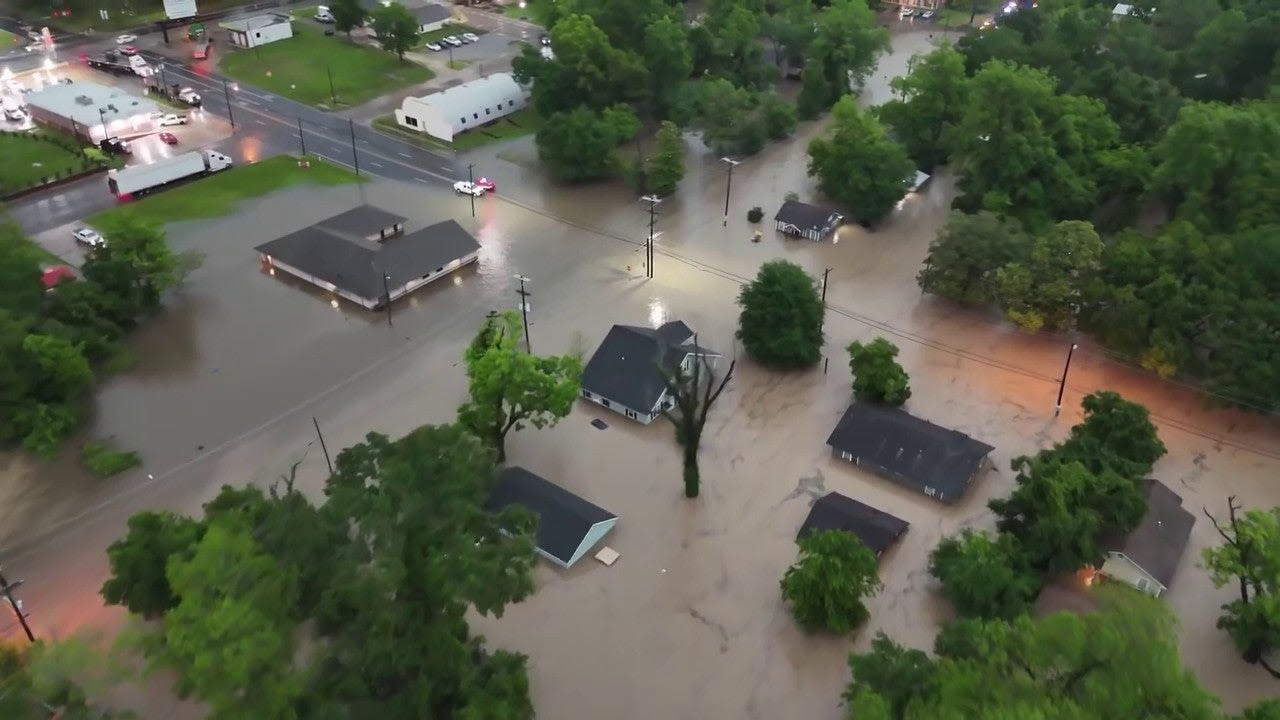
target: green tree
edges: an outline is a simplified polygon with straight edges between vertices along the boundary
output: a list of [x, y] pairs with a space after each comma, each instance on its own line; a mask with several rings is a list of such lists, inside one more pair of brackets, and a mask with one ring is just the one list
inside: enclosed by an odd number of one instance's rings
[[1071, 429], [1068, 439], [1055, 448], [1056, 454], [1062, 458], [1082, 463], [1094, 473], [1109, 469], [1135, 481], [1147, 477], [1157, 461], [1166, 454], [1166, 447], [1159, 438], [1157, 429], [1151, 421], [1149, 412], [1143, 405], [1126, 400], [1114, 391], [1099, 391], [1085, 396], [1081, 402], [1084, 413], [1082, 421]]
[[32, 334], [24, 338], [22, 347], [37, 374], [36, 381], [40, 389], [40, 397], [63, 402], [81, 400], [91, 388], [94, 380], [93, 371], [83, 353], [83, 348], [60, 338], [43, 335]]
[[111, 710], [91, 704], [90, 698], [99, 698], [124, 679], [120, 666], [98, 650], [96, 638], [74, 635], [57, 640], [39, 639], [32, 645], [21, 647], [16, 644], [0, 642], [0, 716], [10, 720], [46, 720], [51, 717], [73, 720], [125, 720], [136, 717], [132, 712]]
[[111, 574], [99, 592], [108, 604], [124, 606], [130, 612], [148, 619], [158, 618], [178, 604], [179, 599], [170, 585], [166, 570], [169, 559], [190, 556], [206, 530], [203, 523], [168, 512], [145, 511], [129, 517], [127, 535], [115, 541], [106, 549]]
[[815, 35], [809, 45], [802, 77], [803, 86], [797, 102], [800, 118], [811, 119], [832, 106], [843, 96], [860, 88], [875, 65], [879, 55], [889, 48], [889, 36], [887, 30], [879, 26], [874, 13], [864, 0], [833, 0], [817, 14]]
[[741, 88], [758, 88], [763, 82], [763, 49], [759, 39], [761, 32], [761, 13], [745, 3], [730, 3], [720, 2], [713, 5], [708, 14], [707, 25], [713, 36], [714, 64], [720, 77]]
[[1002, 534], [994, 536], [988, 533], [966, 529], [960, 535], [944, 538], [929, 556], [929, 571], [941, 583], [944, 593], [962, 617], [996, 618], [1011, 619], [1028, 612], [1040, 586], [1040, 580], [1027, 564], [1012, 536]]
[[700, 473], [698, 463], [698, 452], [708, 413], [731, 379], [737, 362], [733, 360], [717, 386], [710, 359], [698, 348], [689, 358], [687, 363], [683, 363], [672, 373], [663, 373], [666, 386], [675, 407], [662, 409], [662, 413], [675, 427], [677, 443], [682, 447], [682, 476], [686, 498], [697, 498], [700, 486]]
[[1176, 208], [1178, 216], [1204, 229], [1231, 231], [1280, 224], [1280, 130], [1280, 113], [1272, 103], [1258, 102], [1237, 106], [1210, 104], [1188, 104], [1181, 109], [1176, 120], [1153, 152], [1155, 166], [1151, 189]]
[[1280, 678], [1280, 667], [1270, 658], [1270, 653], [1280, 648], [1280, 507], [1267, 510], [1251, 510], [1241, 513], [1234, 497], [1228, 498], [1229, 518], [1225, 525], [1209, 514], [1210, 519], [1223, 540], [1222, 545], [1204, 550], [1204, 562], [1217, 588], [1234, 582], [1238, 587], [1239, 597], [1224, 605], [1217, 626], [1228, 633], [1247, 662], [1259, 665], [1275, 678]]
[[931, 245], [923, 269], [917, 274], [917, 282], [923, 291], [965, 304], [981, 306], [996, 302], [995, 279], [997, 270], [1016, 261], [1021, 261], [1030, 255], [1031, 240], [1017, 221], [985, 211], [970, 215], [954, 210]]
[[578, 182], [601, 179], [609, 176], [615, 170], [611, 153], [618, 143], [614, 129], [605, 123], [596, 113], [585, 107], [579, 107], [571, 111], [551, 115], [537, 133], [536, 142], [540, 159], [554, 178], [563, 182]]
[[889, 138], [884, 129], [873, 116], [860, 110], [853, 96], [845, 96], [834, 106], [831, 135], [826, 138], [815, 138], [809, 145], [809, 176], [817, 176], [822, 192], [851, 210], [853, 216], [861, 223], [871, 223], [885, 216], [906, 193], [916, 169], [903, 147]]
[[46, 459], [53, 458], [64, 441], [74, 432], [81, 422], [81, 417], [70, 405], [59, 403], [53, 404], [34, 401], [30, 401], [15, 413], [15, 425], [26, 431], [21, 442], [25, 449]]
[[779, 66], [786, 65], [793, 67], [803, 63], [806, 52], [816, 33], [813, 16], [814, 12], [813, 4], [808, 0], [783, 0], [775, 3], [773, 12], [762, 21], [764, 33], [773, 43], [775, 63]]
[[694, 125], [701, 130], [704, 143], [718, 156], [748, 156], [759, 152], [764, 146], [767, 134], [763, 120], [757, 110], [757, 98], [751, 91], [736, 86], [724, 78], [714, 78], [700, 83], [694, 114]]
[[918, 167], [927, 171], [949, 159], [944, 139], [959, 122], [966, 105], [968, 84], [962, 55], [949, 44], [943, 44], [940, 48], [926, 55], [914, 58], [906, 75], [894, 78], [890, 83], [896, 97], [875, 109], [879, 119], [890, 128], [895, 138], [903, 144]]
[[869, 614], [862, 600], [880, 591], [876, 557], [855, 534], [839, 530], [815, 531], [799, 540], [800, 558], [796, 564], [787, 569], [781, 582], [783, 598], [790, 602], [797, 622], [808, 631], [824, 630], [842, 635], [850, 633], [868, 619]]
[[1280, 699], [1265, 699], [1247, 708], [1239, 715], [1234, 718], [1234, 720], [1280, 720]]
[[334, 0], [329, 6], [334, 22], [335, 29], [340, 32], [345, 32], [350, 40], [352, 30], [359, 27], [365, 21], [367, 14], [358, 0]]
[[795, 106], [774, 92], [761, 92], [757, 98], [758, 109], [765, 132], [769, 139], [776, 140], [781, 140], [790, 136], [794, 133], [797, 123], [797, 112]]
[[750, 355], [763, 365], [779, 369], [796, 369], [812, 366], [820, 360], [823, 341], [823, 304], [811, 277], [800, 266], [784, 261], [771, 261], [763, 264], [755, 279], [740, 290], [738, 304], [742, 309], [736, 336]]
[[908, 375], [896, 361], [898, 348], [882, 336], [866, 344], [856, 341], [847, 346], [850, 357], [850, 368], [853, 374], [853, 391], [856, 398], [861, 401], [901, 407], [911, 395]]
[[551, 29], [550, 36], [554, 50], [554, 60], [542, 57], [538, 48], [527, 46], [513, 61], [513, 73], [522, 82], [532, 82], [532, 101], [540, 116], [548, 118], [557, 113], [573, 111], [582, 105], [593, 111], [600, 111], [619, 102], [636, 102], [643, 100], [649, 89], [649, 82], [643, 61], [635, 53], [617, 48], [589, 15], [571, 14], [559, 20]]
[[654, 105], [655, 116], [667, 118], [678, 87], [693, 75], [693, 53], [684, 27], [678, 19], [669, 15], [665, 15], [648, 24], [644, 31], [643, 55], [650, 85], [649, 95]]
[[1011, 262], [998, 270], [995, 276], [996, 293], [1002, 307], [1009, 318], [1026, 330], [1037, 331], [1044, 327], [1060, 330], [1072, 328], [1084, 301], [1084, 286], [1100, 268], [1104, 244], [1090, 223], [1082, 221], [1062, 221], [1034, 239], [1027, 258]]
[[505, 459], [505, 438], [510, 431], [530, 426], [539, 429], [553, 425], [568, 414], [579, 392], [582, 369], [581, 359], [572, 355], [541, 357], [524, 352], [520, 347], [523, 337], [520, 313], [509, 311], [500, 314], [491, 313], [465, 355], [471, 400], [458, 409], [458, 421], [495, 449], [500, 462]]
[[[934, 661], [924, 652], [899, 645], [882, 632], [877, 632], [866, 654], [850, 654], [848, 659], [852, 680], [843, 696], [852, 705], [855, 700], [867, 705], [878, 699], [889, 709], [888, 717], [897, 720], [907, 717], [906, 710], [913, 699], [926, 697], [932, 694], [938, 671]], [[850, 715], [848, 720], [863, 720], [860, 716]]]
[[372, 27], [379, 43], [384, 50], [395, 54], [403, 62], [405, 54], [419, 43], [418, 20], [401, 4], [393, 2], [387, 5], [377, 8], [371, 12]]
[[86, 278], [97, 282], [127, 305], [136, 302], [140, 310], [155, 309], [160, 303], [161, 295], [178, 284], [177, 261], [167, 244], [165, 233], [158, 225], [126, 213], [101, 227], [103, 235], [111, 241], [95, 247], [83, 265], [82, 272]]
[[684, 143], [680, 128], [670, 121], [663, 121], [655, 137], [655, 147], [653, 153], [647, 158], [644, 172], [645, 186], [647, 191], [663, 197], [673, 194], [685, 173], [684, 152]]

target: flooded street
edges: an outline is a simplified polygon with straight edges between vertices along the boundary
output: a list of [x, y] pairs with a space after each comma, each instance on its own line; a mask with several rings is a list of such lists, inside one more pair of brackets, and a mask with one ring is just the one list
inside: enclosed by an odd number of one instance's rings
[[[611, 325], [683, 320], [699, 333], [700, 344], [734, 356], [738, 288], [767, 259], [788, 258], [816, 274], [830, 266], [827, 372], [769, 373], [740, 358], [737, 375], [712, 413], [702, 448], [703, 496], [690, 502], [682, 496], [678, 450], [668, 423], [639, 426], [584, 401], [554, 430], [516, 432], [508, 444], [510, 460], [582, 495], [621, 518], [606, 543], [622, 555], [612, 568], [588, 559], [569, 572], [538, 568], [538, 593], [497, 619], [477, 619], [474, 626], [494, 644], [529, 654], [534, 705], [543, 718], [837, 718], [850, 648], [865, 648], [876, 629], [917, 647], [929, 647], [945, 612], [926, 570], [926, 556], [940, 538], [962, 528], [991, 526], [985, 502], [1011, 489], [1010, 460], [1060, 439], [1078, 418], [1079, 398], [1097, 389], [1114, 389], [1150, 407], [1170, 452], [1155, 471], [1199, 518], [1167, 601], [1182, 620], [1183, 658], [1230, 709], [1274, 693], [1273, 681], [1240, 661], [1213, 621], [1231, 589], [1215, 592], [1198, 564], [1201, 549], [1218, 539], [1199, 508], [1220, 514], [1230, 493], [1249, 508], [1280, 505], [1280, 442], [1274, 422], [1230, 412], [1204, 410], [1196, 394], [1110, 362], [1085, 342], [1074, 358], [1061, 417], [1052, 413], [1068, 339], [1025, 335], [993, 318], [923, 298], [914, 277], [951, 200], [952, 180], [944, 173], [873, 232], [846, 226], [835, 244], [781, 239], [769, 222], [788, 191], [816, 201], [803, 148], [821, 125], [807, 122], [793, 140], [745, 160], [734, 172], [727, 228], [724, 224], [725, 167], [713, 158], [693, 156], [679, 195], [660, 204], [655, 280], [644, 280], [639, 243], [647, 233], [648, 209], [624, 186], [554, 188], [541, 183], [530, 138], [476, 157], [476, 173], [496, 179], [500, 195], [479, 199], [474, 221], [467, 201], [438, 187], [380, 182], [363, 189], [363, 200], [409, 217], [408, 231], [452, 216], [481, 240], [481, 262], [396, 304], [391, 328], [382, 314], [330, 304], [323, 294], [261, 271], [254, 246], [362, 202], [359, 188], [290, 190], [245, 206], [234, 217], [173, 226], [169, 235], [175, 250], [200, 249], [207, 258], [185, 288], [136, 338], [137, 367], [104, 383], [91, 434], [141, 452], [146, 467], [122, 479], [96, 482], [67, 461], [44, 467], [9, 458], [0, 480], [0, 547], [39, 632], [61, 636], [82, 625], [115, 628], [121, 614], [102, 607], [95, 593], [107, 571], [103, 551], [138, 509], [163, 507], [192, 513], [223, 484], [268, 483], [299, 461], [299, 482], [318, 496], [326, 468], [311, 421], [317, 417], [331, 451], [359, 441], [369, 430], [399, 435], [420, 424], [450, 421], [466, 391], [461, 352], [488, 309], [516, 307], [514, 273], [531, 277], [531, 340], [535, 353], [592, 352]], [[823, 442], [851, 397], [844, 345], [880, 335], [897, 343], [913, 387], [910, 411], [994, 445], [993, 468], [950, 508], [833, 460]], [[780, 601], [779, 580], [796, 555], [793, 539], [813, 499], [834, 489], [911, 522], [911, 530], [880, 561], [885, 589], [870, 602], [871, 622], [852, 640], [803, 635]], [[863, 95], [868, 103], [886, 98], [885, 76], [904, 72], [911, 53], [927, 50], [933, 38], [902, 34]], [[744, 213], [755, 204], [766, 212], [764, 241], [753, 245]], [[152, 703], [146, 717], [196, 717], [193, 707]]]

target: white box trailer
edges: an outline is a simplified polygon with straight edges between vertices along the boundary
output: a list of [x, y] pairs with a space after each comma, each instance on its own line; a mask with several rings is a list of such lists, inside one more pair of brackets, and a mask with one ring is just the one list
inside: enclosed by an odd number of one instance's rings
[[188, 153], [147, 165], [139, 165], [108, 171], [108, 188], [118, 199], [125, 200], [144, 195], [180, 181], [205, 175], [231, 167], [233, 163], [231, 158], [221, 153], [206, 150]]

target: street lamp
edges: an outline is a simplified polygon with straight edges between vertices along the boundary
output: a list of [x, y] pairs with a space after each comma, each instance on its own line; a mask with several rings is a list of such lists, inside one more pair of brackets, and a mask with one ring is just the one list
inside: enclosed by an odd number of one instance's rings
[[640, 200], [649, 204], [649, 231], [646, 246], [646, 277], [652, 279], [654, 276], [653, 266], [654, 256], [654, 246], [655, 234], [654, 230], [655, 218], [655, 207], [663, 200], [655, 195], [651, 194], [640, 198]]
[[105, 109], [100, 107], [98, 110], [100, 117], [100, 121], [102, 132], [104, 142], [107, 137], [107, 130], [105, 116]]
[[1059, 390], [1055, 407], [1055, 417], [1059, 416], [1062, 406], [1062, 400], [1065, 388], [1065, 384], [1072, 359], [1073, 353], [1077, 349], [1078, 345], [1074, 342], [1069, 349], [1064, 368], [1060, 381]]
[[727, 220], [729, 208], [730, 195], [732, 184], [732, 179], [733, 169], [741, 162], [727, 157], [722, 157], [721, 161], [728, 164], [728, 175], [726, 189], [723, 226], [727, 228]]
[[532, 296], [525, 288], [525, 283], [532, 281], [521, 274], [517, 274], [513, 277], [520, 282], [520, 286], [517, 292], [521, 299], [521, 306], [526, 348], [526, 353], [531, 354], [531, 345], [527, 313], [529, 309], [528, 298]]
[[232, 105], [229, 92], [230, 92], [227, 81], [224, 79], [222, 82], [224, 89], [224, 97], [227, 105], [228, 115], [232, 130], [235, 131], [235, 122], [232, 109]]
[[392, 302], [389, 287], [390, 275], [384, 272], [382, 275], [382, 279], [384, 288], [386, 307], [387, 323], [390, 328], [392, 325]]

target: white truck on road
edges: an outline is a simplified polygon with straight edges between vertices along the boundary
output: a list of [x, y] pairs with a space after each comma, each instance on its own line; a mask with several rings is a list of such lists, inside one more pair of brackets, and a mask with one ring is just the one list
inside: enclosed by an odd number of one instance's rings
[[108, 172], [108, 188], [119, 200], [128, 200], [188, 179], [199, 177], [232, 167], [234, 161], [229, 157], [216, 151], [205, 150], [187, 153], [151, 164], [132, 166]]

